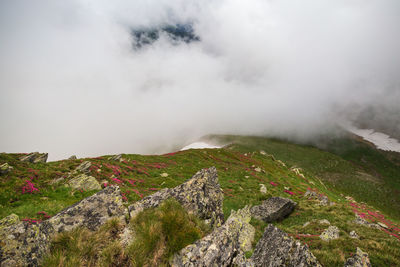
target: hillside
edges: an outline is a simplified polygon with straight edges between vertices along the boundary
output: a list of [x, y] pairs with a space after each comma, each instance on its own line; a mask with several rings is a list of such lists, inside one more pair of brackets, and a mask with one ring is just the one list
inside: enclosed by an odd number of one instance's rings
[[[121, 190], [124, 205], [128, 206], [163, 188], [173, 188], [181, 184], [194, 175], [199, 170], [215, 166], [218, 173], [218, 178], [223, 194], [223, 212], [226, 221], [232, 210], [242, 209], [247, 205], [257, 205], [271, 196], [289, 198], [298, 203], [295, 211], [285, 219], [273, 224], [294, 238], [309, 246], [310, 250], [323, 266], [341, 266], [349, 256], [353, 255], [357, 246], [368, 253], [372, 266], [400, 266], [400, 193], [400, 168], [398, 155], [377, 150], [370, 145], [350, 136], [325, 142], [324, 150], [308, 145], [300, 145], [278, 140], [259, 137], [227, 136], [210, 136], [207, 138], [230, 145], [220, 149], [189, 150], [161, 155], [130, 155], [124, 154], [119, 157], [105, 156], [94, 158], [65, 160], [45, 163], [32, 163], [19, 161], [25, 154], [0, 154], [0, 165], [6, 163], [13, 167], [9, 172], [1, 176], [0, 197], [0, 219], [13, 213], [29, 223], [34, 224], [55, 215], [65, 208], [97, 192], [101, 189], [88, 190], [82, 189], [94, 181], [86, 180], [74, 189], [70, 181], [79, 174], [76, 169], [80, 166], [84, 175], [94, 177], [101, 186], [118, 185]], [[340, 229], [339, 238], [328, 242], [323, 240], [318, 236], [329, 226], [320, 221], [325, 219]], [[253, 249], [245, 255], [249, 258], [268, 223], [252, 218], [250, 222], [256, 229]], [[371, 223], [381, 223], [382, 227], [375, 228], [353, 223], [356, 213]], [[192, 242], [210, 232], [194, 219], [188, 217], [190, 221], [196, 222], [196, 237]], [[72, 260], [73, 251], [63, 251], [65, 266]], [[132, 252], [126, 251], [119, 254], [128, 264], [130, 257], [135, 257]], [[305, 192], [314, 192], [314, 197], [305, 197]], [[360, 239], [350, 237], [352, 231], [356, 232]], [[260, 192], [261, 187], [266, 187], [266, 192]], [[115, 264], [112, 259], [106, 265]], [[95, 257], [98, 265], [101, 258]], [[328, 202], [321, 205], [321, 200]], [[143, 219], [142, 224], [149, 223]]]

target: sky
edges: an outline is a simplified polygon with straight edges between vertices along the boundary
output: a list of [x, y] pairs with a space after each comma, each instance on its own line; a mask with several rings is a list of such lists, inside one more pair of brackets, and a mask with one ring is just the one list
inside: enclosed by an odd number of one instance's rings
[[[336, 126], [352, 120], [369, 107], [387, 112], [378, 117], [393, 123], [400, 115], [400, 0], [145, 0], [68, 0], [1, 0], [0, 5], [0, 152], [49, 152], [49, 159], [62, 159], [74, 154], [79, 157], [123, 153], [164, 153], [185, 145], [206, 134], [217, 133], [264, 135], [282, 137], [300, 141], [309, 140], [320, 134], [331, 133]], [[173, 42], [165, 35], [152, 44], [138, 49], [132, 49], [132, 29], [154, 28], [178, 24], [191, 24], [200, 42]]]

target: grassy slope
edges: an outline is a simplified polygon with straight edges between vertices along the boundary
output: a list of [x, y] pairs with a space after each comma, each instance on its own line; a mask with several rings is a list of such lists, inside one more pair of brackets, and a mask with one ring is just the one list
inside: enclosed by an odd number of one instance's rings
[[[341, 193], [352, 195], [358, 200], [366, 202], [385, 211], [383, 220], [379, 212], [378, 219], [392, 226], [391, 233], [396, 234], [399, 227], [394, 221], [400, 216], [385, 201], [379, 202], [382, 192], [372, 190], [368, 183], [385, 186], [386, 178], [375, 181], [366, 181], [365, 176], [358, 173], [370, 171], [361, 165], [355, 164], [358, 158], [350, 154], [330, 153], [308, 146], [301, 146], [271, 139], [250, 137], [223, 136], [218, 138], [236, 143], [224, 149], [206, 150], [191, 150], [159, 156], [124, 155], [125, 162], [108, 161], [106, 157], [86, 159], [92, 162], [91, 175], [102, 181], [119, 184], [127, 198], [127, 205], [161, 188], [176, 186], [192, 176], [199, 169], [213, 166], [217, 167], [220, 183], [224, 191], [224, 211], [226, 218], [232, 209], [237, 209], [250, 204], [257, 204], [270, 195], [290, 197], [299, 203], [299, 207], [290, 217], [276, 225], [295, 237], [308, 244], [312, 251], [325, 266], [335, 266], [343, 264], [344, 259], [354, 252], [357, 246], [369, 253], [372, 263], [377, 266], [400, 265], [400, 243], [398, 239], [383, 231], [356, 225], [351, 222], [354, 218], [353, 207], [342, 197]], [[50, 185], [50, 181], [66, 174], [78, 166], [82, 160], [69, 160], [39, 164], [22, 163], [17, 159], [22, 155], [14, 154], [0, 154], [0, 163], [7, 162], [15, 168], [10, 174], [1, 177], [0, 196], [0, 218], [15, 213], [22, 217], [37, 217], [37, 212], [44, 211], [53, 216], [63, 208], [93, 193], [89, 192], [73, 191], [60, 185]], [[329, 242], [322, 241], [317, 237], [326, 227], [313, 220], [326, 219], [341, 229], [341, 239]], [[302, 194], [309, 188], [328, 196], [337, 205], [326, 207], [319, 206], [316, 201], [305, 199]], [[260, 154], [258, 150], [264, 150], [291, 166], [295, 165], [303, 168], [306, 178], [302, 178], [270, 157]], [[21, 188], [30, 177], [40, 192], [33, 194], [21, 194]], [[260, 237], [266, 224], [253, 220], [257, 230], [256, 236]], [[380, 175], [390, 178], [391, 172], [398, 175], [396, 164], [392, 162], [391, 171]], [[268, 190], [268, 196], [262, 195], [259, 191], [259, 183], [265, 184]], [[353, 229], [361, 236], [360, 240], [350, 239], [348, 233]], [[376, 212], [375, 208], [365, 205], [359, 210]], [[353, 177], [354, 183], [346, 183], [345, 177]], [[121, 183], [110, 179], [113, 174], [117, 176]], [[284, 187], [289, 187], [294, 195], [286, 193]], [[255, 172], [256, 167], [262, 168], [265, 172]], [[169, 173], [168, 177], [160, 177], [163, 172]], [[301, 227], [306, 222], [311, 222], [306, 228]], [[364, 196], [372, 197], [367, 200]]]
[[318, 177], [330, 187], [335, 188], [344, 194], [350, 195], [356, 199], [370, 204], [384, 211], [398, 220], [400, 219], [400, 170], [399, 157], [397, 153], [390, 153], [378, 150], [366, 143], [351, 137], [322, 141], [326, 144], [324, 150], [319, 149], [310, 145], [300, 145], [278, 140], [259, 137], [225, 136], [214, 136], [215, 139], [225, 142], [239, 144], [234, 148], [240, 151], [259, 150], [264, 150], [285, 162], [290, 166], [296, 166], [302, 168], [306, 174]]

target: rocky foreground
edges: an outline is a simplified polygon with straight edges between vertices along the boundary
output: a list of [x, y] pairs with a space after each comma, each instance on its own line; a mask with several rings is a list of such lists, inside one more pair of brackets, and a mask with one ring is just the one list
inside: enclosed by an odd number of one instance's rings
[[[228, 219], [224, 221], [222, 205], [224, 196], [219, 184], [216, 168], [212, 167], [198, 172], [190, 179], [175, 188], [169, 188], [161, 190], [127, 207], [123, 203], [122, 196], [118, 186], [109, 186], [97, 193], [65, 209], [56, 215], [40, 223], [22, 221], [15, 215], [10, 215], [0, 221], [0, 237], [2, 244], [0, 251], [0, 266], [39, 266], [42, 259], [49, 251], [52, 238], [58, 233], [72, 230], [78, 227], [83, 227], [95, 231], [109, 220], [113, 218], [119, 218], [124, 222], [126, 228], [120, 238], [122, 243], [129, 243], [134, 237], [127, 226], [130, 220], [134, 218], [139, 212], [152, 207], [158, 207], [165, 199], [174, 198], [190, 213], [195, 214], [209, 224], [213, 229], [210, 234], [183, 249], [174, 255], [170, 262], [170, 266], [321, 266], [315, 257], [309, 250], [307, 246], [302, 244], [271, 224], [266, 227], [263, 235], [257, 244], [251, 257], [246, 259], [246, 252], [251, 251], [254, 237], [254, 227], [249, 223], [252, 216], [270, 223], [276, 221], [284, 220], [296, 207], [297, 203], [289, 199], [278, 197], [273, 197], [266, 200], [260, 205], [251, 207], [246, 207], [237, 211], [232, 211]], [[354, 247], [355, 254], [346, 260], [345, 266], [370, 266], [368, 254]], [[324, 238], [335, 238], [334, 234], [329, 231]]]

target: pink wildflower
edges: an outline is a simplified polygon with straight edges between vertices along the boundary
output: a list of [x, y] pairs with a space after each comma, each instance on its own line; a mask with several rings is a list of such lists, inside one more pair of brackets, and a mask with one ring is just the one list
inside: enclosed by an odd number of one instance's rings
[[24, 182], [26, 183], [22, 188], [22, 194], [31, 193], [33, 193], [37, 191], [37, 192], [39, 191], [34, 185], [31, 181], [27, 180]]

